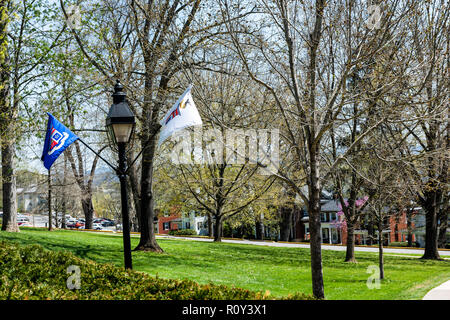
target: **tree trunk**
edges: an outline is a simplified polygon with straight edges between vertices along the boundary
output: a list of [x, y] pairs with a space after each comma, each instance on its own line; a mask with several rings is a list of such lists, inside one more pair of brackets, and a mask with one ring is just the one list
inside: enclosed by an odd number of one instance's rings
[[[164, 252], [156, 241], [154, 226], [155, 213], [154, 208], [153, 181], [153, 172], [157, 133], [153, 136], [152, 132], [158, 132], [154, 129], [160, 129], [159, 123], [158, 114], [163, 102], [169, 79], [165, 74], [161, 75], [159, 86], [160, 90], [156, 96], [155, 102], [151, 104], [153, 93], [153, 81], [152, 74], [154, 71], [151, 67], [153, 64], [149, 61], [145, 61], [146, 74], [144, 88], [144, 98], [146, 101], [143, 106], [142, 117], [147, 120], [143, 123], [141, 143], [141, 147], [147, 146], [144, 150], [142, 154], [141, 168], [140, 191], [139, 219], [141, 224], [140, 229], [140, 241], [138, 245], [134, 250], [138, 250], [158, 252]], [[149, 48], [142, 48], [145, 50], [149, 50]]]
[[14, 158], [15, 154], [15, 147], [14, 142], [8, 141], [9, 139], [6, 141], [2, 141], [2, 145], [1, 149], [2, 155], [2, 175], [3, 197], [3, 215], [2, 230], [12, 232], [19, 232], [19, 228], [17, 223], [16, 192], [16, 182]]
[[8, 44], [9, 40], [7, 40], [9, 19], [10, 19], [8, 10], [9, 6], [9, 1], [2, 1], [0, 5], [0, 57], [4, 58], [0, 60], [0, 131], [2, 164], [3, 210], [3, 217], [1, 230], [12, 232], [19, 232], [19, 228], [17, 224], [16, 189], [15, 165], [14, 161], [15, 157], [15, 130], [14, 126], [15, 122], [14, 110], [12, 110], [10, 102], [10, 73], [11, 66], [8, 51]]
[[310, 240], [311, 265], [312, 277], [312, 287], [314, 296], [317, 298], [324, 299], [324, 289], [322, 265], [321, 246], [321, 233], [320, 210], [320, 195], [319, 166], [319, 151], [315, 148], [310, 148], [310, 175], [309, 198], [308, 204], [309, 218]]
[[314, 31], [310, 34], [309, 51], [309, 60], [307, 82], [307, 90], [308, 106], [310, 114], [310, 124], [305, 127], [307, 147], [309, 154], [309, 170], [308, 174], [309, 192], [308, 207], [309, 211], [310, 243], [311, 261], [312, 283], [313, 295], [317, 298], [321, 299], [325, 298], [324, 291], [321, 249], [321, 242], [320, 201], [321, 189], [319, 167], [320, 169], [320, 139], [316, 140], [318, 117], [316, 110], [316, 97], [315, 93], [316, 89], [316, 55], [322, 33], [322, 17], [325, 6], [325, 0], [316, 0]]
[[355, 249], [354, 251], [355, 245], [354, 225], [352, 221], [347, 221], [347, 234], [346, 253], [345, 262], [350, 262], [354, 263], [356, 262], [355, 255]]
[[320, 216], [320, 201], [318, 197], [316, 202], [313, 197], [309, 202], [309, 218], [310, 240], [311, 264], [313, 293], [316, 298], [324, 299], [324, 292], [323, 277], [322, 268], [321, 245], [321, 237], [320, 233], [321, 229]]
[[379, 247], [379, 264], [380, 276], [380, 280], [384, 279], [384, 268], [383, 249], [383, 244], [382, 229], [382, 225], [383, 224], [379, 223], [378, 231], [379, 231], [378, 237]]
[[426, 194], [426, 198], [425, 213], [426, 211], [425, 244], [425, 249], [424, 254], [420, 259], [429, 259], [436, 260], [441, 259], [438, 250], [438, 236], [437, 213], [437, 199], [438, 195], [436, 191], [432, 191]]
[[222, 236], [223, 238], [223, 221], [224, 219], [222, 211], [223, 210], [222, 201], [223, 199], [219, 197], [219, 199], [216, 199], [216, 205], [217, 205], [215, 214], [214, 235], [214, 242], [221, 242]]
[[280, 208], [280, 219], [281, 217], [280, 226], [280, 241], [289, 241], [290, 233], [292, 226], [292, 222], [293, 208], [284, 206]]
[[447, 238], [448, 218], [448, 204], [447, 207], [444, 203], [442, 210], [441, 208], [439, 218], [440, 222], [439, 227], [438, 243], [438, 247], [441, 248], [445, 248], [447, 243]]
[[223, 229], [222, 227], [223, 221], [222, 222], [223, 217], [220, 215], [215, 214], [214, 234], [214, 242], [221, 242]]
[[61, 224], [61, 228], [64, 229], [66, 228], [66, 220], [65, 216], [67, 211], [66, 205], [66, 201], [65, 196], [62, 200], [62, 205], [61, 209], [62, 213]]
[[138, 230], [137, 221], [137, 217], [138, 215], [136, 211], [135, 203], [133, 195], [133, 192], [131, 184], [130, 179], [126, 179], [126, 183], [127, 197], [129, 211], [130, 231], [134, 231], [133, 232]]
[[412, 216], [413, 208], [408, 208], [406, 213], [407, 223], [407, 233], [408, 231], [407, 240], [408, 244], [407, 245], [408, 247], [412, 247], [413, 246], [412, 241]]
[[[140, 232], [141, 225], [140, 216], [141, 209], [140, 208], [141, 199], [140, 194], [138, 179], [137, 175], [136, 164], [134, 164], [133, 167], [129, 168], [129, 179], [128, 179], [131, 190], [132, 197], [136, 215], [135, 220], [137, 220], [137, 227], [135, 231]], [[134, 159], [127, 157], [127, 161], [128, 167]], [[133, 158], [134, 158], [134, 154], [133, 153]]]
[[264, 240], [264, 229], [263, 218], [263, 214], [260, 215], [256, 214], [255, 217], [255, 238], [258, 240]]
[[374, 223], [373, 223], [371, 215], [369, 215], [368, 220], [368, 225], [367, 229], [368, 233], [368, 237], [367, 244], [371, 246], [374, 242]]
[[93, 195], [89, 194], [82, 198], [82, 207], [85, 218], [85, 229], [92, 229], [93, 225], [93, 217], [94, 211], [92, 201], [92, 196]]
[[[163, 252], [163, 251], [156, 241], [154, 229], [154, 219], [155, 215], [154, 208], [154, 202], [152, 186], [153, 176], [153, 165], [156, 139], [153, 135], [148, 147], [144, 151], [142, 157], [141, 182], [141, 192], [140, 215], [140, 220], [141, 224], [140, 229], [141, 230], [140, 237], [140, 241], [138, 245], [134, 250], [138, 250], [159, 252]], [[148, 135], [141, 141], [141, 145], [145, 145]]]
[[214, 235], [214, 231], [213, 224], [214, 226], [211, 213], [208, 212], [207, 214], [208, 220], [208, 235], [209, 237], [213, 237]]

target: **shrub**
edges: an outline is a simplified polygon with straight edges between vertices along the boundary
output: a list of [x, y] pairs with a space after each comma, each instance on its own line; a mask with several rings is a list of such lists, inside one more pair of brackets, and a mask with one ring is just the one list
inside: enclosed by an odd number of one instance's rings
[[197, 235], [196, 231], [191, 229], [182, 229], [178, 230], [171, 230], [169, 231], [169, 235], [176, 235], [180, 236], [185, 235]]
[[392, 242], [388, 245], [394, 247], [407, 247], [408, 245], [408, 243], [406, 242]]
[[[203, 300], [218, 299], [222, 300], [273, 299], [270, 295], [244, 289], [211, 284], [201, 285], [189, 280], [171, 280], [152, 277], [144, 273], [123, 269], [110, 264], [102, 264], [79, 258], [68, 252], [59, 252], [47, 250], [38, 245], [23, 246], [3, 241], [0, 244], [0, 300], [10, 299], [19, 300], [35, 299], [40, 300], [46, 299], [83, 300], [168, 300]], [[81, 283], [80, 288], [71, 290], [67, 288], [67, 282], [70, 275], [66, 269], [73, 264], [80, 268]], [[309, 295], [296, 294], [285, 298], [287, 299], [312, 299]]]

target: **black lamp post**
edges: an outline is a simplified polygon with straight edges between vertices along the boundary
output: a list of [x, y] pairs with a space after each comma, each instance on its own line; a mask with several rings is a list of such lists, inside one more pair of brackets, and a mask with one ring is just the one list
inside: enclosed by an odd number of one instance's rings
[[120, 180], [122, 213], [123, 238], [125, 269], [132, 269], [131, 245], [130, 240], [130, 227], [128, 201], [126, 185], [126, 159], [125, 154], [126, 150], [126, 146], [131, 140], [134, 132], [135, 124], [135, 117], [129, 107], [126, 99], [126, 95], [123, 91], [123, 87], [118, 79], [114, 88], [113, 103], [111, 106], [106, 119], [106, 126], [109, 138], [112, 146], [117, 146], [119, 157], [119, 167], [117, 171]]

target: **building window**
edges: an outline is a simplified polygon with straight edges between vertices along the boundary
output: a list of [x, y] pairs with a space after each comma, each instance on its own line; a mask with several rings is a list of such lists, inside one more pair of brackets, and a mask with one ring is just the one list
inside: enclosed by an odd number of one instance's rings
[[203, 223], [202, 222], [198, 222], [197, 225], [197, 229], [202, 229], [203, 225]]
[[323, 228], [322, 231], [322, 239], [324, 240], [326, 239], [327, 241], [329, 237], [328, 230], [327, 228]]
[[163, 230], [169, 230], [170, 226], [170, 222], [164, 222], [163, 225]]
[[190, 229], [190, 222], [185, 222], [185, 229]]

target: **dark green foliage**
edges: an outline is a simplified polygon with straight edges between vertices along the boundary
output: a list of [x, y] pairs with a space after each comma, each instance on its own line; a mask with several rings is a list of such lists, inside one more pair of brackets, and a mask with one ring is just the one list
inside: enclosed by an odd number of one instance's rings
[[388, 245], [391, 247], [407, 247], [408, 243], [406, 242], [392, 242]]
[[194, 231], [196, 230], [188, 229], [182, 229], [178, 230], [171, 230], [169, 231], [169, 235], [176, 235], [180, 236], [185, 235], [196, 235], [198, 234]]
[[[155, 278], [143, 273], [135, 271], [128, 271], [110, 264], [102, 264], [79, 258], [68, 252], [57, 252], [48, 250], [39, 245], [29, 245], [25, 246], [3, 241], [0, 244], [0, 299], [17, 299], [21, 300], [32, 299], [43, 300], [47, 299], [114, 300], [207, 300], [211, 299], [224, 300], [245, 300], [274, 299], [270, 295], [238, 288], [233, 288], [221, 285], [201, 285], [189, 280], [172, 280]], [[71, 264], [80, 267], [81, 282], [80, 289], [67, 289], [67, 279], [72, 275], [66, 271]], [[289, 299], [306, 299], [311, 297], [300, 295], [287, 297]]]

